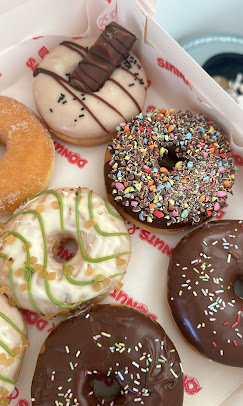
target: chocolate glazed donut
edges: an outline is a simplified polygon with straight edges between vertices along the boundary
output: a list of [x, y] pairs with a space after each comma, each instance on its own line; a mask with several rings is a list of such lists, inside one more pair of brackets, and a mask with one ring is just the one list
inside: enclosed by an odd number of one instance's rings
[[[95, 305], [87, 312], [75, 317], [67, 319], [51, 332], [44, 345], [44, 351], [39, 355], [32, 384], [32, 401], [34, 406], [42, 406], [59, 405], [72, 406], [76, 405], [85, 406], [96, 406], [105, 404], [112, 406], [144, 405], [155, 406], [168, 405], [181, 406], [183, 402], [183, 376], [179, 357], [172, 343], [160, 325], [139, 311], [127, 306], [113, 305]], [[103, 388], [111, 386], [113, 394], [102, 394]], [[106, 382], [106, 386], [100, 387], [102, 376]]]
[[243, 367], [243, 324], [242, 320], [243, 306], [242, 293], [238, 287], [242, 283], [243, 275], [243, 221], [228, 220], [209, 223], [185, 236], [173, 250], [168, 272], [168, 299], [172, 314], [178, 326], [185, 337], [197, 350], [210, 359], [223, 364], [238, 367]]

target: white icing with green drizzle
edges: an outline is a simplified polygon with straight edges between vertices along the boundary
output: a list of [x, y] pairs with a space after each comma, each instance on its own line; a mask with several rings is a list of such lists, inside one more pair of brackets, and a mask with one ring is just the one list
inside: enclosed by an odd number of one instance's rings
[[[4, 363], [0, 363], [0, 389], [5, 388], [9, 391], [9, 395], [13, 391], [15, 384], [14, 378], [16, 374], [19, 369], [19, 364], [22, 363], [22, 356], [15, 355], [13, 348], [18, 347], [23, 348], [23, 340], [26, 341], [27, 340], [27, 336], [25, 332], [24, 322], [22, 316], [16, 307], [11, 307], [8, 303], [8, 298], [4, 295], [0, 295], [0, 355], [4, 353], [8, 360], [9, 359], [14, 358], [14, 363], [6, 367]], [[0, 404], [4, 404], [3, 403], [0, 395]]]
[[[0, 283], [9, 286], [17, 306], [29, 309], [41, 314], [51, 313], [56, 315], [60, 307], [72, 309], [94, 298], [105, 295], [114, 290], [115, 286], [121, 279], [125, 273], [130, 254], [130, 238], [124, 223], [120, 217], [108, 204], [105, 200], [88, 190], [80, 189], [61, 189], [42, 192], [29, 200], [27, 204], [7, 221], [1, 236], [5, 236], [0, 256]], [[78, 253], [65, 264], [57, 262], [53, 255], [52, 251], [55, 241], [60, 242], [68, 237], [75, 240], [78, 244]], [[33, 263], [33, 256], [37, 261], [37, 265], [42, 265], [42, 276]], [[14, 241], [10, 244], [5, 240], [6, 234], [14, 236]], [[25, 271], [20, 276], [15, 273], [20, 267]], [[106, 281], [110, 278], [110, 286], [101, 283]], [[71, 274], [66, 272], [67, 265], [72, 270]], [[13, 258], [14, 262], [8, 263], [9, 258]], [[119, 261], [120, 257], [126, 261]]]

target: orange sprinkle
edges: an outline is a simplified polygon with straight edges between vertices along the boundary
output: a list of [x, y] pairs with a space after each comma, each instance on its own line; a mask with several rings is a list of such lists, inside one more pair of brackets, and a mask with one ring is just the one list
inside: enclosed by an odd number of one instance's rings
[[152, 150], [154, 149], [154, 145], [153, 144], [149, 146], [149, 149]]
[[165, 113], [165, 115], [169, 115], [170, 113], [170, 111], [168, 109]]
[[28, 283], [24, 283], [24, 284], [18, 286], [20, 287], [18, 287], [20, 291], [24, 291], [28, 290]]
[[118, 282], [115, 286], [114, 288], [117, 292], [118, 291], [123, 287], [123, 283], [122, 282]]
[[47, 280], [55, 280], [56, 276], [56, 272], [51, 272], [47, 273]]
[[152, 209], [154, 209], [156, 207], [155, 204], [149, 204], [149, 208]]
[[205, 212], [205, 211], [202, 207], [200, 210], [201, 212]]
[[55, 200], [51, 202], [51, 205], [53, 209], [59, 209], [60, 205], [59, 207], [59, 202]]
[[93, 290], [97, 292], [101, 290], [102, 290], [102, 286], [101, 283], [97, 282], [99, 283], [96, 283], [92, 285], [91, 285]]
[[168, 177], [164, 176], [162, 180], [165, 181], [169, 180], [168, 179]]
[[165, 111], [165, 108], [163, 108], [159, 111], [162, 113], [165, 113], [166, 109]]
[[214, 148], [210, 148], [209, 151], [210, 153], [214, 153]]
[[52, 320], [54, 318], [54, 314], [52, 313], [46, 313], [44, 318], [47, 320]]
[[226, 180], [227, 181], [223, 181], [225, 182], [223, 183], [226, 188], [229, 188], [230, 186], [230, 182]]
[[154, 182], [153, 180], [152, 180], [148, 182], [148, 186], [152, 186]]
[[8, 290], [8, 289], [7, 285], [3, 285], [5, 286], [0, 287], [0, 293], [1, 295], [7, 292]]
[[161, 173], [167, 173], [168, 172], [167, 168], [163, 167], [161, 167], [160, 170]]
[[182, 179], [181, 182], [182, 183], [187, 183], [187, 180], [186, 179]]
[[168, 131], [169, 133], [173, 131], [174, 129], [174, 125], [171, 125], [168, 127]]
[[123, 258], [119, 258], [119, 256], [116, 260], [118, 266], [122, 266], [127, 264], [127, 261]]
[[125, 126], [124, 130], [125, 132], [129, 131], [129, 126]]
[[128, 183], [126, 182], [124, 182], [124, 186], [127, 187], [128, 185]]
[[201, 195], [199, 199], [201, 201], [199, 202], [204, 202], [205, 200], [205, 195]]
[[143, 200], [144, 198], [143, 194], [142, 196], [141, 194], [140, 199]]
[[151, 137], [155, 140], [159, 139], [158, 138], [158, 137], [154, 135]]
[[151, 191], [154, 191], [156, 188], [155, 184], [154, 186], [153, 184], [150, 188]]

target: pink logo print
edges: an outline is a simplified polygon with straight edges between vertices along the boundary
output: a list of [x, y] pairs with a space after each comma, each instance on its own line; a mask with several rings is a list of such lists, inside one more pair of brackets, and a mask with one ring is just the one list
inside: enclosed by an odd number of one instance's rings
[[23, 398], [19, 399], [19, 400], [16, 406], [29, 406], [30, 405], [28, 401], [25, 399], [21, 399]]
[[19, 395], [19, 391], [17, 387], [15, 387], [13, 393], [8, 397], [9, 403], [8, 403], [9, 405], [12, 401], [12, 400], [16, 399]]
[[42, 59], [43, 59], [45, 55], [49, 53], [48, 49], [44, 46], [43, 47], [39, 49], [38, 54]]
[[199, 382], [196, 378], [192, 377], [189, 377], [189, 376], [185, 374], [184, 377], [184, 389], [187, 395], [196, 395], [202, 388], [202, 386], [201, 388]]
[[146, 108], [146, 113], [150, 112], [148, 111], [153, 111], [157, 108], [153, 105], [148, 105], [147, 110]]
[[243, 157], [242, 157], [238, 155], [234, 155], [234, 158], [236, 165], [243, 166]]
[[131, 235], [132, 235], [136, 232], [134, 231], [141, 229], [137, 226], [133, 225], [132, 226], [131, 222], [129, 222], [128, 220], [127, 225], [131, 225], [128, 229], [128, 233]]

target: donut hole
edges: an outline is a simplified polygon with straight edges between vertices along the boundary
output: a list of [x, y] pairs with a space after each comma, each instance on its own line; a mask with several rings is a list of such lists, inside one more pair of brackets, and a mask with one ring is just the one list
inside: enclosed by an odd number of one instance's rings
[[243, 299], [243, 278], [241, 278], [237, 280], [236, 281], [234, 285], [234, 291], [237, 296], [242, 299]]
[[57, 262], [62, 263], [66, 261], [68, 261], [75, 256], [78, 250], [78, 245], [76, 241], [72, 237], [68, 236], [63, 237], [63, 236], [58, 239], [56, 239], [53, 243], [53, 249], [52, 247], [53, 256]]
[[0, 161], [2, 159], [6, 152], [6, 146], [5, 145], [0, 143]]
[[117, 395], [121, 392], [121, 388], [118, 382], [110, 377], [107, 376], [100, 373], [93, 375], [90, 383], [94, 394], [97, 399], [101, 404], [105, 403], [109, 403], [116, 399]]
[[179, 162], [187, 160], [185, 157], [178, 157], [178, 156], [174, 148], [172, 149], [173, 148], [169, 149], [167, 154], [164, 153], [159, 159], [158, 157], [158, 163], [160, 167], [164, 167], [169, 171], [173, 170], [174, 169], [178, 161]]

